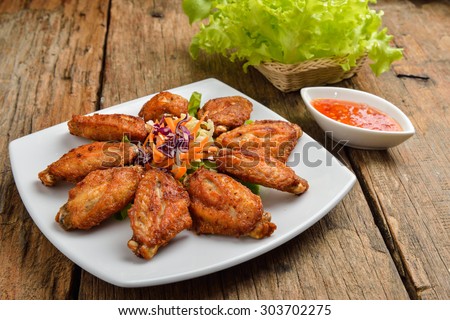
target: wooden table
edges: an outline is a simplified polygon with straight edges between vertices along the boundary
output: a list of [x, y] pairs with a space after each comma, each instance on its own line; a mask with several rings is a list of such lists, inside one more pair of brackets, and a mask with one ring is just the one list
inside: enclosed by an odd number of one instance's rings
[[450, 299], [450, 119], [449, 112], [450, 90], [450, 1], [415, 1], [379, 1], [376, 7], [385, 11], [384, 23], [395, 37], [395, 45], [404, 48], [404, 58], [377, 79], [366, 65], [358, 76], [337, 85], [374, 93], [398, 105], [411, 119], [416, 129], [416, 135], [400, 146], [384, 151], [365, 151], [346, 148], [338, 154], [356, 174], [358, 182], [345, 199], [325, 217], [304, 233], [267, 254], [226, 270], [198, 278], [168, 285], [126, 290], [102, 281], [75, 265], [55, 248], [36, 227], [23, 205], [13, 180], [7, 148], [10, 141], [67, 120], [74, 114], [83, 114], [163, 90], [211, 77], [217, 78], [267, 106], [289, 120], [301, 125], [304, 131], [324, 145], [324, 134], [306, 111], [298, 92], [284, 94], [277, 90], [254, 69], [245, 74], [239, 65], [216, 56], [203, 56], [194, 62], [187, 53], [190, 40], [196, 29], [191, 27], [181, 9], [181, 1], [95, 0], [88, 1], [30, 0], [30, 1], [0, 1], [0, 141], [2, 169], [0, 179], [0, 294], [2, 299]]

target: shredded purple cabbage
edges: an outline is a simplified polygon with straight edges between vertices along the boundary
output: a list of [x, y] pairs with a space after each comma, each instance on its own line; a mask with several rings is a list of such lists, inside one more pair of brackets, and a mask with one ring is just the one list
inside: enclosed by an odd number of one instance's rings
[[142, 146], [140, 142], [137, 146], [138, 150], [138, 154], [134, 161], [134, 164], [137, 165], [145, 166], [147, 163], [151, 163], [152, 161], [152, 153], [150, 152], [151, 153], [146, 152], [143, 146]]
[[188, 152], [189, 146], [189, 142], [193, 139], [190, 133], [189, 129], [182, 125], [183, 123], [188, 121], [188, 116], [186, 115], [183, 119], [179, 121], [175, 129], [175, 134], [167, 127], [161, 128], [159, 125], [158, 128], [154, 128], [154, 134], [160, 133], [166, 137], [164, 144], [158, 147], [158, 150], [166, 156], [170, 158], [174, 158], [177, 152]]
[[[188, 114], [183, 119], [179, 121], [177, 125], [174, 134], [169, 127], [163, 127], [159, 124], [153, 124], [153, 134], [155, 135], [162, 134], [165, 138], [165, 142], [160, 146], [157, 149], [167, 157], [170, 158], [175, 158], [177, 151], [184, 153], [189, 151], [189, 144], [193, 137], [188, 128], [182, 125], [184, 123], [188, 121]], [[145, 165], [152, 162], [152, 152], [145, 152], [145, 146], [138, 145], [138, 156], [136, 157], [135, 164]], [[164, 121], [164, 117], [163, 117], [160, 122]]]

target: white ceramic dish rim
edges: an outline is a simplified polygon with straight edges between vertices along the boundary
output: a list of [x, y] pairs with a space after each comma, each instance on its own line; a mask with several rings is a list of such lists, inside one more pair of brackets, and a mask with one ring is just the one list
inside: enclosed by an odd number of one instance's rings
[[[122, 287], [140, 287], [165, 284], [197, 277], [228, 268], [256, 257], [277, 247], [303, 232], [323, 217], [343, 199], [357, 181], [354, 174], [343, 165], [324, 148], [305, 133], [296, 148], [301, 160], [299, 165], [292, 168], [300, 175], [307, 179], [311, 186], [307, 193], [299, 197], [276, 191], [262, 188], [261, 195], [265, 209], [272, 213], [272, 217], [278, 228], [271, 237], [259, 240], [211, 236], [198, 236], [189, 231], [184, 231], [165, 247], [150, 261], [145, 261], [134, 256], [127, 247], [126, 243], [131, 235], [130, 222], [109, 220], [94, 230], [86, 232], [81, 231], [66, 232], [54, 222], [54, 216], [61, 205], [67, 201], [67, 192], [71, 186], [67, 184], [51, 188], [44, 187], [37, 179], [37, 173], [70, 149], [78, 145], [86, 143], [85, 139], [72, 136], [68, 133], [66, 122], [12, 141], [9, 146], [12, 171], [19, 193], [30, 215], [41, 231], [55, 247], [80, 267], [103, 280]], [[204, 94], [204, 99], [220, 96], [241, 95], [251, 100], [254, 105], [254, 119], [276, 119], [283, 120], [283, 118], [261, 104], [233, 88], [215, 79], [207, 79], [199, 82], [168, 90], [188, 97], [194, 90]], [[101, 110], [96, 113], [125, 113], [136, 114], [140, 108], [153, 94]], [[307, 167], [303, 166], [305, 145], [311, 146], [310, 160], [324, 160], [320, 167]]]
[[[416, 132], [412, 123], [402, 110], [390, 102], [376, 95], [359, 90], [347, 88], [335, 87], [305, 87], [300, 90], [301, 96], [309, 110], [322, 119], [333, 123], [344, 128], [353, 130], [357, 132], [374, 134], [382, 136], [408, 135], [412, 135]], [[335, 120], [324, 115], [311, 105], [311, 100], [313, 100], [309, 94], [309, 91], [313, 91], [316, 90], [320, 90], [332, 92], [343, 92], [353, 94], [355, 98], [354, 102], [367, 103], [367, 101], [363, 98], [368, 96], [390, 108], [390, 111], [380, 110], [378, 105], [369, 105], [378, 111], [382, 112], [391, 117], [398, 122], [402, 122], [402, 124], [406, 124], [406, 128], [402, 126], [403, 131], [384, 131], [374, 130], [352, 126]], [[329, 97], [323, 97], [324, 99], [336, 97]], [[402, 121], [398, 121], [400, 116]], [[392, 113], [393, 110], [395, 114]]]

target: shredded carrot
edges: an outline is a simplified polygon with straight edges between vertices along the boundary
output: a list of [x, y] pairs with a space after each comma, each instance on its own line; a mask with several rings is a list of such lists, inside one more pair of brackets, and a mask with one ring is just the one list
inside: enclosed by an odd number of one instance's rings
[[[152, 130], [151, 131], [147, 136], [143, 144], [144, 148], [148, 143], [149, 146], [152, 142], [153, 144], [154, 136], [154, 126], [152, 126]], [[155, 124], [159, 124], [158, 120], [156, 120]]]
[[187, 167], [185, 166], [182, 166], [178, 167], [174, 167], [171, 171], [174, 176], [174, 178], [178, 180], [179, 179], [187, 172]]
[[194, 153], [193, 156], [192, 160], [202, 160], [203, 158], [203, 153], [201, 152], [197, 152], [199, 153]]
[[198, 122], [192, 130], [191, 133], [192, 134], [194, 139], [196, 138], [197, 131], [199, 130], [201, 123], [202, 122]]
[[193, 149], [195, 154], [200, 153], [202, 153], [205, 146], [208, 142], [209, 141], [209, 137], [206, 137], [200, 142], [198, 147], [194, 147]]
[[194, 140], [196, 137], [196, 135], [198, 131], [199, 130], [202, 123], [207, 115], [207, 112], [206, 112], [197, 123], [191, 132], [193, 136]]
[[152, 130], [147, 136], [143, 144], [143, 145], [145, 148], [148, 143], [148, 145], [152, 144], [149, 142], [153, 142], [154, 135], [153, 132], [153, 128]]
[[208, 142], [209, 141], [209, 137], [207, 135], [200, 143], [200, 147], [203, 151], [203, 149]]
[[164, 135], [163, 135], [159, 133], [156, 139], [156, 146], [158, 147], [162, 145], [163, 143], [164, 145], [165, 139]]
[[180, 153], [179, 156], [180, 160], [185, 160], [189, 159], [189, 153], [187, 152], [183, 153]]
[[163, 153], [161, 153], [158, 149], [157, 151], [157, 146], [155, 145], [153, 145], [153, 158], [156, 163], [159, 163], [163, 161], [165, 157]]
[[153, 129], [152, 131], [149, 135], [149, 137], [148, 137], [150, 142], [153, 143], [154, 138], [154, 134]]
[[176, 125], [174, 124], [174, 120], [170, 117], [166, 117], [165, 120], [168, 126], [173, 133], [175, 133], [176, 129]]
[[[185, 118], [180, 118], [182, 117], [178, 118], [172, 121], [174, 121], [175, 129], [176, 127], [180, 121], [184, 119]], [[183, 125], [186, 123], [181, 124]]]
[[175, 161], [173, 158], [167, 158], [166, 156], [165, 162], [167, 163], [163, 164], [162, 168], [163, 167], [165, 168], [173, 166]]

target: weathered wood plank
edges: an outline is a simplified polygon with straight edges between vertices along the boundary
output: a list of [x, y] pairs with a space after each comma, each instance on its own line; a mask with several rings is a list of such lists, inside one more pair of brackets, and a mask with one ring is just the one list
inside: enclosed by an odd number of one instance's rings
[[58, 299], [70, 297], [70, 288], [74, 265], [48, 242], [31, 220], [23, 205], [15, 187], [9, 164], [7, 145], [11, 140], [69, 119], [72, 113], [84, 113], [95, 110], [101, 69], [106, 28], [106, 16], [108, 4], [103, 1], [1, 1], [0, 6], [0, 109], [2, 113], [0, 124], [0, 162], [4, 164], [0, 177], [0, 259], [1, 263], [0, 282], [1, 299]]
[[450, 1], [379, 1], [378, 6], [385, 11], [384, 21], [395, 38], [396, 45], [404, 48], [404, 59], [393, 66], [393, 72], [382, 75], [378, 80], [366, 68], [354, 83], [360, 89], [380, 95], [400, 107], [411, 119], [416, 129], [416, 135], [404, 144], [386, 151], [374, 152], [366, 152], [349, 149], [350, 158], [363, 184], [369, 199], [373, 204], [374, 211], [381, 230], [389, 245], [398, 267], [409, 286], [410, 296], [421, 299], [450, 299], [450, 179], [449, 154], [450, 146], [448, 135], [450, 120], [448, 112], [450, 97], [450, 40], [448, 32], [450, 28]]
[[[119, 288], [104, 282], [85, 272], [81, 274], [80, 299], [310, 299], [408, 299], [408, 295], [375, 223], [360, 187], [357, 185], [337, 208], [306, 232], [277, 249], [241, 265], [203, 277], [178, 283], [148, 288], [130, 289]], [[220, 57], [202, 57], [197, 61], [192, 61], [187, 50], [193, 31], [182, 13], [179, 1], [152, 2], [132, 1], [127, 2], [113, 1], [108, 35], [106, 67], [102, 94], [106, 107], [151, 93], [210, 77], [215, 77], [256, 99], [290, 120], [298, 123], [315, 138], [324, 143], [323, 134], [305, 110], [298, 93], [284, 94], [276, 90], [255, 69], [243, 74], [240, 64], [231, 64]]]

